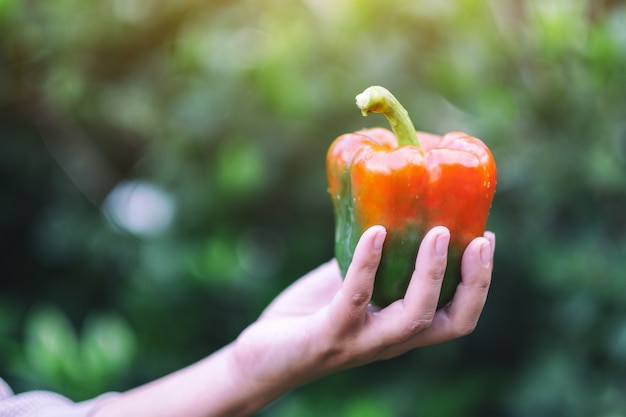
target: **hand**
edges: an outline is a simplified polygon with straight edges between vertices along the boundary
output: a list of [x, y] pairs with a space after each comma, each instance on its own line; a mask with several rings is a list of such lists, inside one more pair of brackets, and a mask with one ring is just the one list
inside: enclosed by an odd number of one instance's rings
[[257, 321], [245, 330], [237, 340], [202, 360], [180, 370], [116, 396], [104, 402], [91, 414], [98, 417], [147, 415], [161, 417], [184, 415], [188, 417], [248, 416], [291, 389], [305, 382], [342, 369], [396, 356], [416, 347], [438, 343], [468, 334], [474, 329], [485, 302], [490, 282], [495, 236], [488, 232], [470, 243], [462, 259], [462, 279], [451, 302], [442, 309], [436, 310], [445, 267], [449, 233], [446, 228], [436, 227], [425, 236], [418, 253], [415, 271], [404, 298], [383, 309], [373, 308], [369, 303], [386, 233], [382, 226], [374, 226], [365, 232], [358, 243], [353, 261], [343, 281], [335, 260], [323, 265], [297, 281], [274, 300]]
[[485, 302], [490, 284], [495, 242], [495, 234], [489, 232], [471, 242], [462, 258], [462, 279], [451, 302], [440, 310], [436, 309], [446, 264], [447, 248], [450, 236], [446, 227], [435, 227], [424, 238], [418, 253], [415, 270], [404, 298], [381, 310], [369, 304], [386, 230], [378, 225], [365, 231], [358, 244], [351, 265], [343, 281], [335, 259], [321, 266], [297, 281], [283, 292], [270, 304], [257, 321], [244, 331], [231, 347], [236, 370], [250, 382], [287, 389], [312, 379], [343, 369], [397, 356], [414, 348], [439, 343], [469, 334], [474, 330]]

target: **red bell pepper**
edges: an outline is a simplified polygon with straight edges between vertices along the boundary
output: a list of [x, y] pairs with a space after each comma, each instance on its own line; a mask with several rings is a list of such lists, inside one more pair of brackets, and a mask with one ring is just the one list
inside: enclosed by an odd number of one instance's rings
[[491, 152], [481, 140], [460, 132], [453, 132], [440, 136], [424, 133], [417, 134], [406, 111], [392, 94], [382, 87], [373, 86], [357, 96], [357, 104], [366, 117], [370, 112], [383, 113], [390, 123], [394, 133], [384, 128], [375, 128], [342, 135], [333, 142], [327, 154], [327, 175], [335, 216], [335, 254], [344, 277], [350, 263], [359, 237], [370, 226], [383, 225], [388, 231], [375, 281], [372, 303], [382, 307], [403, 297], [414, 269], [418, 247], [426, 232], [436, 225], [446, 226], [451, 232], [447, 266], [439, 302], [439, 308], [450, 301], [461, 278], [460, 273], [461, 258], [465, 249], [473, 238], [483, 235], [496, 186], [496, 165]]

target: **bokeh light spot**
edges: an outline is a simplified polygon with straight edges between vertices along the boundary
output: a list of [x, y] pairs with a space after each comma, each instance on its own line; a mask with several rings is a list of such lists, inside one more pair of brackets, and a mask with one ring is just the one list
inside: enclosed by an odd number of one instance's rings
[[136, 235], [145, 237], [158, 235], [165, 231], [170, 225], [173, 219], [175, 211], [175, 204], [171, 195], [161, 188], [150, 182], [139, 180], [135, 181], [125, 181], [116, 186], [107, 197], [103, 206], [104, 214], [113, 226]]

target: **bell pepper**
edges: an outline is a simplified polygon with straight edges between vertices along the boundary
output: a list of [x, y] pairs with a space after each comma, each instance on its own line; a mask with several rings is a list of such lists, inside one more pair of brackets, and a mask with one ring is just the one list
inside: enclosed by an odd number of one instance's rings
[[417, 249], [426, 232], [436, 225], [446, 226], [450, 231], [447, 266], [437, 307], [442, 307], [450, 301], [461, 278], [461, 259], [464, 251], [473, 238], [483, 235], [496, 186], [496, 164], [491, 152], [481, 140], [460, 132], [451, 132], [441, 136], [425, 133], [417, 133], [406, 111], [394, 96], [383, 87], [373, 86], [357, 96], [355, 101], [365, 117], [371, 112], [383, 114], [388, 120], [394, 132], [384, 128], [372, 128], [338, 136], [329, 148], [326, 161], [328, 185], [335, 216], [335, 255], [344, 277], [351, 262], [357, 242], [364, 231], [374, 225], [383, 225], [387, 232], [380, 263], [376, 274], [372, 298], [372, 304], [383, 307], [403, 297], [415, 267]]

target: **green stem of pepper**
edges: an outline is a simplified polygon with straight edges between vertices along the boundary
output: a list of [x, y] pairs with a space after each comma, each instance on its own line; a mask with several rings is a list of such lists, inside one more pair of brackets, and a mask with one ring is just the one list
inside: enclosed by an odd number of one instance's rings
[[385, 87], [373, 86], [368, 88], [362, 93], [356, 96], [356, 103], [364, 116], [368, 116], [371, 112], [383, 114], [387, 118], [396, 137], [399, 146], [410, 145], [420, 147], [415, 128], [406, 110], [400, 103]]

